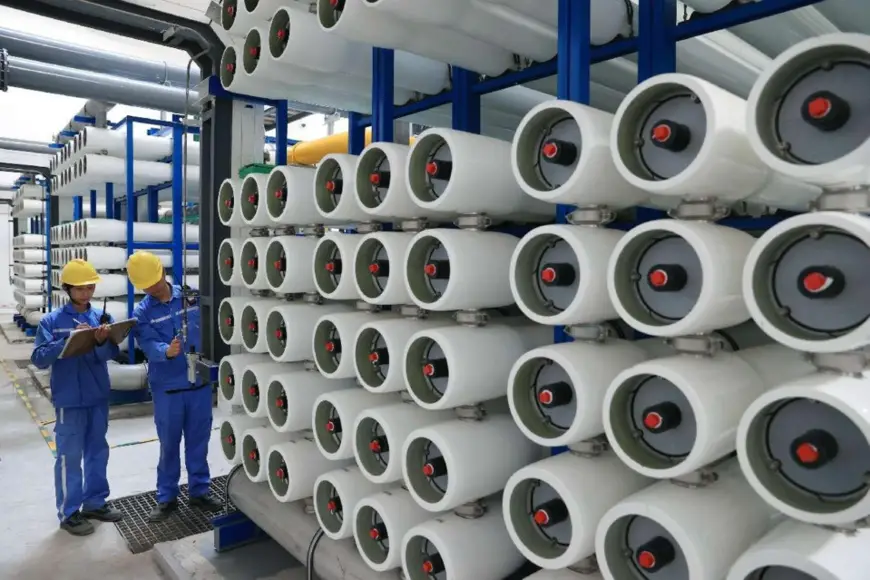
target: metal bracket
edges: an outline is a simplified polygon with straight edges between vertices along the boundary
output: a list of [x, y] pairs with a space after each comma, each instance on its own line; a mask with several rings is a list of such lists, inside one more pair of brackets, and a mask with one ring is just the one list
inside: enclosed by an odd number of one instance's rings
[[418, 219], [402, 220], [399, 224], [400, 229], [405, 232], [419, 232], [432, 227], [427, 218], [416, 218]]
[[9, 55], [7, 49], [0, 49], [0, 91], [4, 92], [8, 91], [9, 85]]
[[379, 305], [371, 304], [361, 300], [355, 302], [354, 306], [357, 311], [365, 312], [374, 313], [380, 312], [384, 307]]
[[399, 312], [401, 316], [409, 318], [422, 319], [428, 318], [430, 313], [426, 310], [419, 307], [415, 305], [403, 305], [399, 307]]
[[359, 234], [364, 234], [382, 231], [383, 227], [383, 224], [376, 222], [361, 222], [356, 225], [356, 229]]
[[400, 401], [403, 403], [417, 405], [415, 400], [408, 390], [400, 391]]
[[597, 457], [610, 450], [610, 445], [605, 435], [600, 435], [589, 439], [568, 445], [569, 452], [574, 455], [587, 458]]
[[821, 371], [832, 372], [845, 375], [859, 377], [870, 368], [870, 349], [866, 348], [860, 350], [837, 353], [805, 353], [803, 357]]
[[857, 213], [865, 213], [870, 212], [870, 186], [866, 185], [859, 185], [853, 187], [829, 191], [825, 192], [816, 200], [810, 203], [810, 209], [817, 211], [841, 211]]
[[486, 408], [480, 402], [479, 404], [456, 407], [455, 410], [456, 415], [459, 420], [468, 421], [483, 421], [488, 415]]
[[833, 525], [817, 525], [817, 527], [834, 532], [843, 534], [850, 537], [857, 535], [859, 531], [870, 528], [870, 519], [864, 518], [848, 524], [835, 526]]
[[289, 293], [287, 294], [283, 294], [278, 297], [285, 301], [289, 302], [293, 302], [298, 301], [302, 299], [304, 295], [300, 293]]
[[453, 223], [460, 229], [475, 230], [484, 230], [492, 226], [493, 222], [491, 218], [484, 214], [472, 214], [459, 216]]
[[255, 296], [260, 297], [271, 297], [274, 293], [270, 290], [253, 290], [253, 289], [249, 291]]
[[724, 339], [716, 335], [698, 335], [670, 338], [665, 339], [666, 344], [670, 345], [675, 350], [680, 353], [697, 355], [710, 357], [720, 352], [729, 350], [727, 343]]
[[473, 501], [459, 506], [454, 510], [454, 514], [463, 519], [477, 519], [482, 517], [488, 512], [488, 507], [484, 499]]
[[312, 372], [319, 372], [319, 370], [316, 364], [313, 360], [305, 360], [307, 361], [303, 361], [303, 367], [305, 371]]
[[454, 313], [453, 317], [456, 322], [462, 325], [467, 326], [479, 327], [484, 326], [489, 322], [490, 316], [487, 312], [478, 310], [468, 310], [466, 311], [458, 311]]
[[302, 297], [303, 302], [310, 304], [320, 305], [324, 303], [324, 299], [321, 295], [314, 293], [305, 293]]
[[210, 0], [209, 4], [206, 9], [205, 12], [206, 17], [210, 20], [219, 24], [221, 20], [221, 4], [219, 0]]
[[617, 338], [621, 335], [612, 323], [604, 322], [606, 323], [582, 325], [570, 325], [565, 327], [565, 332], [570, 336], [576, 340], [596, 342], [605, 342], [611, 339]]
[[598, 564], [596, 555], [594, 554], [572, 565], [567, 567], [567, 569], [580, 575], [589, 575], [598, 573], [600, 569]]
[[668, 210], [668, 214], [671, 218], [695, 221], [716, 221], [727, 217], [731, 212], [730, 207], [719, 204], [715, 198], [702, 198], [694, 200], [683, 200], [678, 207]]
[[672, 484], [680, 487], [692, 489], [707, 487], [719, 480], [719, 474], [716, 468], [736, 457], [736, 452], [733, 452], [699, 469], [684, 475], [669, 480]]
[[255, 227], [250, 230], [249, 235], [251, 237], [269, 237], [271, 233], [269, 229], [264, 227]]
[[315, 505], [313, 496], [309, 497], [303, 498], [303, 507], [305, 514], [312, 515], [316, 514]]
[[604, 226], [615, 221], [617, 214], [614, 210], [605, 206], [591, 206], [587, 207], [579, 207], [567, 214], [566, 219], [569, 224], [573, 225], [596, 226]]

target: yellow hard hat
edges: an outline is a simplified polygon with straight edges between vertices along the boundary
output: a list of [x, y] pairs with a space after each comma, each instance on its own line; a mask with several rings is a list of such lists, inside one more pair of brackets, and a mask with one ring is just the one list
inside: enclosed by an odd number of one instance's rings
[[128, 278], [135, 288], [141, 290], [148, 288], [155, 285], [163, 279], [164, 271], [163, 265], [158, 257], [150, 252], [144, 251], [137, 251], [128, 258], [126, 266]]
[[99, 282], [100, 278], [94, 267], [87, 261], [80, 259], [73, 259], [64, 266], [61, 273], [61, 282], [63, 285], [78, 286], [85, 286], [95, 284]]

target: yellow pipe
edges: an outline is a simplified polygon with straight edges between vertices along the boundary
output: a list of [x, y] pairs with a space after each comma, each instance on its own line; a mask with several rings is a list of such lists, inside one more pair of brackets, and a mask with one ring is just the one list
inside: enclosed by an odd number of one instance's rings
[[[347, 132], [344, 132], [309, 141], [300, 142], [288, 148], [287, 153], [287, 164], [304, 165], [315, 165], [321, 161], [326, 155], [336, 153], [347, 153], [349, 136]], [[365, 145], [370, 145], [372, 138], [371, 128], [367, 128], [365, 132]], [[414, 141], [413, 136], [409, 143], [411, 145]]]

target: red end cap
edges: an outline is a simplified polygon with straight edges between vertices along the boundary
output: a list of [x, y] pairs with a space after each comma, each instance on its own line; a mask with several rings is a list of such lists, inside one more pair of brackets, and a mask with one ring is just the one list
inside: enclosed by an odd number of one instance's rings
[[231, 258], [227, 258], [224, 262], [226, 266], [231, 267], [233, 264], [233, 262]]
[[226, 12], [231, 16], [234, 14], [235, 10], [235, 6], [231, 5], [228, 5], [226, 8]]
[[227, 63], [226, 66], [226, 70], [231, 73], [233, 73], [235, 68], [235, 65], [231, 63]]
[[336, 503], [331, 500], [327, 502], [326, 507], [328, 511], [332, 512], [336, 511], [337, 507]]
[[325, 186], [326, 190], [330, 192], [334, 192], [336, 185], [334, 181], [331, 180], [326, 182]]
[[433, 465], [429, 463], [428, 463], [423, 466], [422, 470], [423, 474], [427, 477], [431, 477], [435, 474], [435, 469]]
[[426, 164], [426, 171], [430, 176], [434, 176], [438, 171], [438, 163], [433, 161]]
[[668, 280], [667, 274], [664, 270], [658, 269], [649, 273], [648, 280], [651, 286], [656, 287], [661, 287], [667, 284]]
[[225, 382], [228, 384], [232, 385], [233, 383], [233, 377], [232, 375], [228, 375], [226, 378]]
[[233, 445], [235, 441], [233, 435], [230, 435], [226, 437], [226, 443], [230, 445]]
[[257, 202], [257, 195], [255, 194], [253, 194], [248, 197], [248, 199], [249, 203], [256, 204]]
[[231, 199], [226, 199], [224, 202], [225, 207], [231, 208], [233, 204], [233, 200]]
[[546, 268], [540, 272], [540, 276], [541, 280], [545, 283], [551, 283], [555, 281], [556, 277], [556, 272], [554, 268]]
[[374, 263], [369, 265], [368, 269], [371, 274], [375, 274], [379, 273], [380, 269], [380, 266], [376, 263]]
[[249, 458], [252, 460], [257, 460], [258, 454], [257, 450], [251, 450], [249, 454]]
[[278, 408], [283, 408], [284, 406], [284, 401], [282, 398], [278, 398], [275, 403]]
[[379, 540], [380, 538], [380, 534], [377, 528], [374, 527], [369, 530], [369, 535], [372, 540]]
[[658, 142], [664, 142], [671, 138], [672, 132], [671, 128], [665, 124], [660, 124], [653, 128], [652, 133], [652, 139]]
[[378, 353], [374, 352], [373, 352], [369, 354], [368, 358], [370, 362], [375, 363], [379, 361], [379, 357]]
[[812, 119], [821, 119], [827, 116], [831, 112], [832, 104], [829, 99], [823, 97], [819, 97], [809, 102], [807, 106], [807, 112]]
[[229, 317], [228, 316], [225, 320], [225, 324], [228, 326], [233, 326], [233, 319]]
[[546, 158], [551, 159], [555, 157], [558, 153], [558, 145], [552, 142], [548, 142], [543, 145], [542, 149], [542, 153]]
[[252, 396], [256, 396], [258, 393], [258, 389], [256, 386], [253, 386], [249, 387], [249, 394]]
[[277, 199], [282, 199], [283, 197], [283, 191], [281, 190], [277, 190], [276, 192], [275, 190], [274, 197]]
[[550, 520], [550, 516], [545, 510], [541, 509], [535, 512], [533, 516], [534, 521], [538, 525], [546, 525]]
[[649, 412], [643, 419], [643, 423], [646, 428], [651, 429], [655, 429], [659, 428], [663, 424], [663, 420], [662, 416], [658, 413], [654, 412]]
[[283, 337], [283, 332], [281, 329], [277, 329], [276, 331], [275, 329], [275, 337], [279, 339], [282, 339]]
[[647, 551], [642, 551], [637, 556], [637, 562], [640, 567], [646, 569], [652, 569], [656, 564], [656, 558], [651, 552]]
[[327, 262], [325, 265], [325, 267], [326, 271], [331, 272], [333, 272], [335, 270], [335, 266], [334, 262]]
[[327, 352], [334, 352], [335, 348], [335, 343], [332, 341], [327, 341], [324, 346]]
[[435, 276], [437, 273], [437, 266], [434, 264], [429, 263], [431, 264], [426, 264], [424, 267], [424, 273], [428, 276]]
[[276, 476], [280, 479], [284, 479], [285, 477], [285, 473], [284, 469], [280, 468], [279, 467], [276, 471]]
[[335, 423], [332, 421], [327, 421], [325, 428], [330, 433], [335, 431]]
[[379, 453], [381, 450], [381, 445], [379, 441], [375, 440], [374, 440], [370, 442], [369, 447], [370, 451], [374, 453]]
[[249, 259], [247, 263], [249, 267], [253, 267], [252, 268], [256, 266], [256, 259], [252, 258], [250, 259]]
[[282, 40], [286, 38], [288, 36], [288, 32], [287, 29], [279, 29], [276, 33], [277, 38]]
[[423, 572], [427, 574], [431, 574], [434, 570], [434, 565], [430, 560], [429, 562], [428, 560], [423, 562], [422, 567]]
[[538, 395], [538, 400], [541, 404], [548, 405], [552, 403], [554, 398], [552, 391], [548, 390], [542, 390]]
[[797, 448], [795, 452], [798, 459], [802, 464], [811, 464], [815, 463], [819, 460], [820, 456], [818, 448], [810, 443], [802, 443]]
[[260, 51], [260, 47], [251, 47], [249, 50], [249, 54], [255, 57], [259, 56]]
[[426, 376], [431, 376], [435, 374], [435, 368], [433, 364], [429, 363], [425, 365], [424, 364], [422, 371], [425, 377]]
[[377, 173], [373, 173], [369, 176], [370, 182], [371, 184], [376, 186], [380, 184], [380, 175]]
[[811, 272], [805, 276], [802, 282], [805, 289], [810, 292], [818, 292], [824, 289], [829, 282], [829, 278], [823, 274], [818, 272]]
[[334, 8], [335, 8], [338, 6], [339, 2], [339, 0], [330, 0], [330, 6]]
[[255, 323], [250, 323], [249, 326], [249, 330], [253, 332], [255, 332], [257, 329], [257, 324]]

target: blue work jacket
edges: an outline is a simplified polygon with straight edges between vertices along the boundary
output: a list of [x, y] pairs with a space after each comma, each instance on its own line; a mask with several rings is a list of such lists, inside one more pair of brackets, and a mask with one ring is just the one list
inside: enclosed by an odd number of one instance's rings
[[80, 324], [87, 324], [93, 327], [99, 326], [103, 310], [90, 308], [84, 312], [77, 312], [72, 305], [68, 304], [45, 315], [41, 320], [37, 329], [31, 361], [38, 369], [51, 369], [50, 385], [53, 404], [58, 408], [87, 407], [104, 403], [108, 400], [110, 392], [110, 383], [107, 362], [119, 355], [119, 347], [110, 340], [86, 354], [69, 358], [59, 359], [70, 333]]
[[134, 329], [136, 342], [148, 358], [148, 380], [151, 391], [163, 391], [187, 388], [190, 384], [187, 377], [187, 364], [185, 355], [193, 348], [197, 353], [200, 349], [200, 314], [198, 300], [187, 305], [188, 333], [187, 341], [182, 345], [182, 352], [176, 357], [168, 359], [166, 353], [170, 343], [176, 336], [180, 337], [182, 332], [182, 313], [184, 309], [184, 299], [181, 287], [173, 285], [170, 302], [164, 303], [148, 295], [136, 306], [134, 313], [137, 323]]

